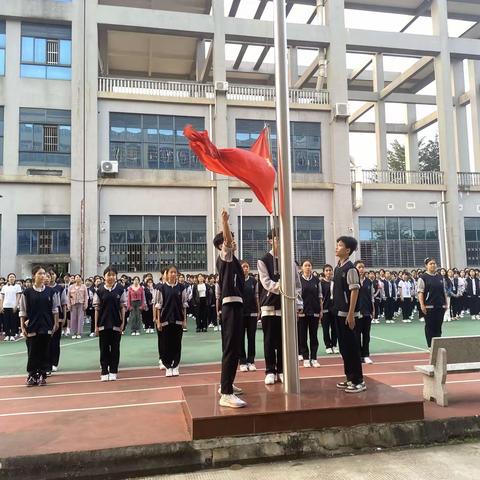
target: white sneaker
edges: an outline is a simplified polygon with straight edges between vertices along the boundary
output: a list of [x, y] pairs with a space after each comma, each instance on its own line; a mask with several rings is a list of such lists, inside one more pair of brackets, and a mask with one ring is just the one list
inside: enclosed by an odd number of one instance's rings
[[136, 336], [136, 334], [137, 333], [133, 332], [132, 331], [131, 336]]
[[284, 376], [283, 373], [281, 373], [277, 375], [277, 381], [283, 384], [284, 380]]
[[214, 331], [217, 332], [219, 331], [219, 327], [218, 326], [214, 326]]
[[298, 355], [298, 361], [300, 362], [304, 360], [302, 355]]
[[76, 335], [71, 335], [73, 336], [70, 338], [75, 339], [78, 337]]
[[65, 332], [65, 335], [68, 336], [69, 336], [71, 332], [70, 329], [71, 328], [67, 328]]
[[172, 376], [179, 376], [179, 368], [178, 366], [174, 368], [172, 370]]
[[89, 337], [95, 337], [95, 333], [93, 332], [91, 333], [90, 333]]
[[240, 366], [240, 371], [243, 372], [248, 372], [249, 368], [248, 370], [248, 366], [247, 364], [243, 364], [241, 365]]
[[311, 366], [315, 368], [319, 368], [320, 366], [319, 362], [316, 359], [311, 361]]
[[[232, 385], [233, 390], [233, 394], [235, 395], [239, 395], [243, 394], [243, 390], [240, 388], [234, 385]], [[221, 390], [221, 385], [218, 389], [218, 394], [222, 395]]]
[[110, 374], [105, 374], [107, 375], [101, 375], [100, 380], [103, 382], [109, 381], [110, 380], [109, 375]]
[[109, 380], [112, 381], [116, 381], [117, 379], [117, 374], [115, 373], [110, 373], [109, 376]]
[[165, 370], [166, 368], [162, 361], [163, 360], [159, 360], [159, 369], [161, 370]]
[[334, 353], [337, 354], [339, 353], [339, 348], [335, 346], [333, 348]]
[[228, 395], [224, 394], [220, 396], [219, 404], [220, 406], [234, 408], [241, 408], [246, 406], [246, 402], [242, 400], [235, 395], [234, 394]]
[[369, 357], [365, 357], [364, 359], [364, 363], [367, 364], [372, 364], [373, 362], [371, 358]]
[[304, 368], [310, 368], [311, 366], [310, 360], [304, 360], [303, 364]]
[[212, 324], [211, 322], [208, 326], [208, 328], [214, 328], [213, 322]]
[[4, 339], [4, 341], [9, 341], [10, 339], [9, 335], [8, 337], [7, 335]]
[[248, 364], [248, 370], [251, 371], [256, 371], [257, 369], [255, 365], [256, 364], [251, 363], [253, 364]]
[[79, 336], [77, 333], [76, 337], [77, 339], [81, 339], [82, 338], [80, 334]]
[[265, 378], [265, 384], [268, 385], [273, 385], [275, 382], [275, 375], [271, 373], [269, 374], [267, 374]]
[[164, 376], [168, 377], [172, 377], [173, 375], [173, 370], [172, 368], [168, 368], [167, 370], [166, 368], [166, 375]]
[[57, 372], [58, 370], [58, 366], [52, 365], [52, 372]]
[[334, 352], [333, 348], [327, 348], [326, 350], [326, 354], [334, 354]]

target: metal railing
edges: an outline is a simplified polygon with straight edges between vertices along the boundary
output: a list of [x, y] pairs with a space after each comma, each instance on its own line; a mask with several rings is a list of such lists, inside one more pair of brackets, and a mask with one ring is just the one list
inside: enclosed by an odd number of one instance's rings
[[480, 172], [458, 172], [457, 177], [458, 175], [458, 184], [459, 186], [468, 187], [473, 187], [480, 186]]
[[480, 241], [466, 241], [466, 247], [467, 265], [470, 267], [480, 267]]
[[359, 172], [352, 168], [351, 173], [351, 178], [352, 182], [360, 182], [364, 184], [393, 184], [406, 185], [410, 184], [421, 185], [442, 185], [444, 182], [444, 176], [443, 172], [437, 171], [404, 171], [382, 170], [363, 170]]
[[99, 77], [98, 82], [98, 92], [138, 95], [145, 95], [162, 97], [185, 98], [197, 98], [214, 99], [214, 89], [213, 84], [209, 84], [189, 82], [177, 82], [150, 80], [103, 77]]
[[[227, 94], [227, 100], [236, 101], [263, 102], [274, 102], [276, 98], [276, 94], [275, 87], [263, 86], [252, 86], [230, 85]], [[299, 104], [328, 105], [329, 101], [329, 96], [328, 91], [324, 90], [289, 89], [289, 95], [290, 103]]]

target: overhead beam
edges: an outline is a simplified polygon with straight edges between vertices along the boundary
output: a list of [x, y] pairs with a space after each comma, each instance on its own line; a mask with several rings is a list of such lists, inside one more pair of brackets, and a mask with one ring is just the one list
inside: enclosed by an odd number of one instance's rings
[[202, 69], [199, 77], [198, 81], [202, 83], [206, 82], [209, 76], [213, 63], [213, 52], [214, 48], [213, 41], [210, 45], [210, 47]]
[[316, 59], [312, 62], [295, 83], [294, 88], [298, 89], [303, 88], [303, 87], [313, 76], [317, 71], [319, 67], [320, 55], [317, 55]]
[[369, 111], [375, 106], [375, 102], [367, 102], [358, 109], [352, 114], [350, 116], [348, 119], [348, 123], [351, 124], [361, 117]]
[[[435, 95], [423, 95], [404, 93], [393, 93], [388, 96], [387, 103], [417, 104], [420, 105], [436, 105], [437, 103]], [[348, 97], [350, 101], [354, 101], [375, 102], [379, 100], [379, 95], [374, 92], [366, 91], [349, 90]]]
[[241, 0], [233, 0], [233, 1], [230, 8], [228, 16], [231, 17], [235, 17], [239, 7], [240, 3]]
[[438, 112], [436, 111], [415, 122], [412, 126], [411, 131], [414, 132], [419, 132], [419, 131], [424, 129], [437, 122], [438, 120]]
[[[355, 122], [349, 125], [349, 131], [352, 133], [370, 133], [375, 134], [375, 123], [371, 122]], [[391, 134], [408, 134], [408, 124], [386, 124], [386, 133]]]

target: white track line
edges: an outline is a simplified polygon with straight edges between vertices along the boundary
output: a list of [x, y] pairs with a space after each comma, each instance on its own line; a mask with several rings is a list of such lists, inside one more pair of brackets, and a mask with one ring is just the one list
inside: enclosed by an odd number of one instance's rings
[[131, 404], [126, 404], [116, 405], [97, 407], [91, 407], [74, 409], [54, 410], [38, 411], [20, 412], [16, 413], [0, 414], [0, 417], [27, 416], [26, 415], [50, 414], [55, 413], [69, 413], [87, 411], [106, 410], [110, 409], [123, 408], [158, 405], [173, 404], [183, 403], [185, 400], [173, 400], [175, 401], [152, 402], [147, 403]]
[[[447, 381], [446, 384], [456, 384], [469, 383], [480, 382], [480, 379], [472, 379], [470, 380], [461, 380], [451, 381]], [[391, 385], [391, 386], [396, 388], [409, 387], [422, 387], [425, 385], [422, 383], [420, 384], [411, 384], [395, 385]]]
[[[73, 345], [78, 345], [83, 343], [90, 342], [96, 340], [96, 338], [90, 338], [88, 339], [82, 340], [68, 343], [66, 344], [62, 344], [61, 347], [62, 349]], [[24, 355], [27, 353], [25, 349], [21, 351], [8, 353], [4, 354], [0, 354], [0, 357], [4, 357], [16, 355], [20, 355], [20, 354]]]
[[371, 338], [383, 341], [390, 343], [407, 347], [417, 350], [427, 353], [430, 351], [427, 349], [422, 348], [410, 345], [403, 343], [382, 338], [381, 337], [371, 336]]

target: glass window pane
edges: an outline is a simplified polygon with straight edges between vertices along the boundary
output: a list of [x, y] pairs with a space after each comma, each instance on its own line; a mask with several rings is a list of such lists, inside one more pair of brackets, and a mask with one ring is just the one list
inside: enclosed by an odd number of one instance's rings
[[387, 216], [386, 220], [387, 240], [399, 240], [399, 236], [398, 217], [392, 217], [388, 218]]
[[125, 167], [130, 168], [139, 168], [141, 164], [141, 157], [142, 145], [138, 143], [125, 143]]
[[62, 152], [70, 152], [71, 150], [71, 128], [70, 126], [60, 125], [59, 128], [59, 151]]
[[117, 232], [111, 231], [110, 234], [110, 242], [114, 244], [122, 244], [126, 243], [126, 232]]
[[0, 49], [0, 76], [6, 75], [5, 74], [5, 51], [4, 49]]
[[159, 169], [174, 169], [174, 150], [173, 145], [161, 145], [159, 148]]
[[59, 63], [62, 65], [71, 65], [71, 41], [69, 40], [60, 40], [60, 44], [59, 49], [60, 47]]
[[149, 144], [145, 145], [146, 162], [144, 162], [144, 164], [147, 168], [152, 169], [157, 169], [159, 168], [159, 164], [158, 145], [156, 144]]
[[307, 157], [308, 159], [308, 169], [310, 172], [314, 172], [318, 173], [321, 172], [321, 160], [320, 151], [309, 150], [307, 151], [308, 155]]
[[118, 161], [121, 166], [123, 166], [125, 161], [125, 144], [121, 143], [115, 143], [111, 142], [110, 145], [110, 160]]
[[33, 124], [33, 150], [36, 151], [43, 151], [43, 142], [44, 130], [42, 125]]
[[21, 77], [36, 78], [46, 78], [46, 68], [45, 66], [37, 65], [26, 65], [22, 64], [20, 69], [20, 73]]
[[34, 60], [34, 39], [31, 37], [22, 37], [21, 42], [21, 61], [24, 62], [33, 62]]
[[47, 79], [67, 80], [71, 80], [71, 68], [69, 67], [56, 67], [48, 66], [46, 71], [47, 75]]
[[125, 137], [126, 131], [125, 127], [121, 126], [112, 126], [111, 124], [110, 131], [110, 140], [113, 141], [125, 141]]
[[20, 151], [33, 151], [33, 124], [24, 124], [20, 123]]
[[367, 241], [372, 239], [371, 226], [371, 217], [359, 217], [360, 240]]
[[385, 218], [383, 217], [372, 217], [372, 234], [373, 240], [383, 240], [386, 238], [385, 223]]
[[186, 170], [190, 169], [191, 165], [191, 152], [189, 148], [190, 147], [176, 147], [176, 160], [175, 167], [179, 169], [186, 169]]
[[0, 33], [0, 48], [5, 48], [6, 45], [5, 40], [5, 35], [4, 33]]
[[413, 238], [416, 240], [425, 240], [425, 218], [421, 217], [416, 218], [415, 216], [413, 219], [412, 217], [412, 222]]
[[295, 150], [294, 153], [294, 164], [293, 171], [299, 173], [308, 171], [308, 163], [307, 150]]
[[173, 144], [173, 116], [159, 116], [159, 131], [160, 137], [159, 139], [160, 143], [164, 143]]
[[[400, 238], [403, 239], [412, 239], [413, 237], [412, 227], [411, 222], [411, 218], [409, 217], [401, 217], [399, 218]], [[410, 263], [406, 263], [406, 265], [410, 265]]]
[[34, 43], [34, 62], [40, 64], [45, 64], [46, 62], [46, 39], [40, 38], [35, 38]]
[[175, 216], [160, 216], [160, 243], [175, 243]]
[[429, 240], [438, 240], [438, 230], [437, 219], [433, 217], [428, 217], [426, 218], [425, 219], [425, 223], [426, 239]]

